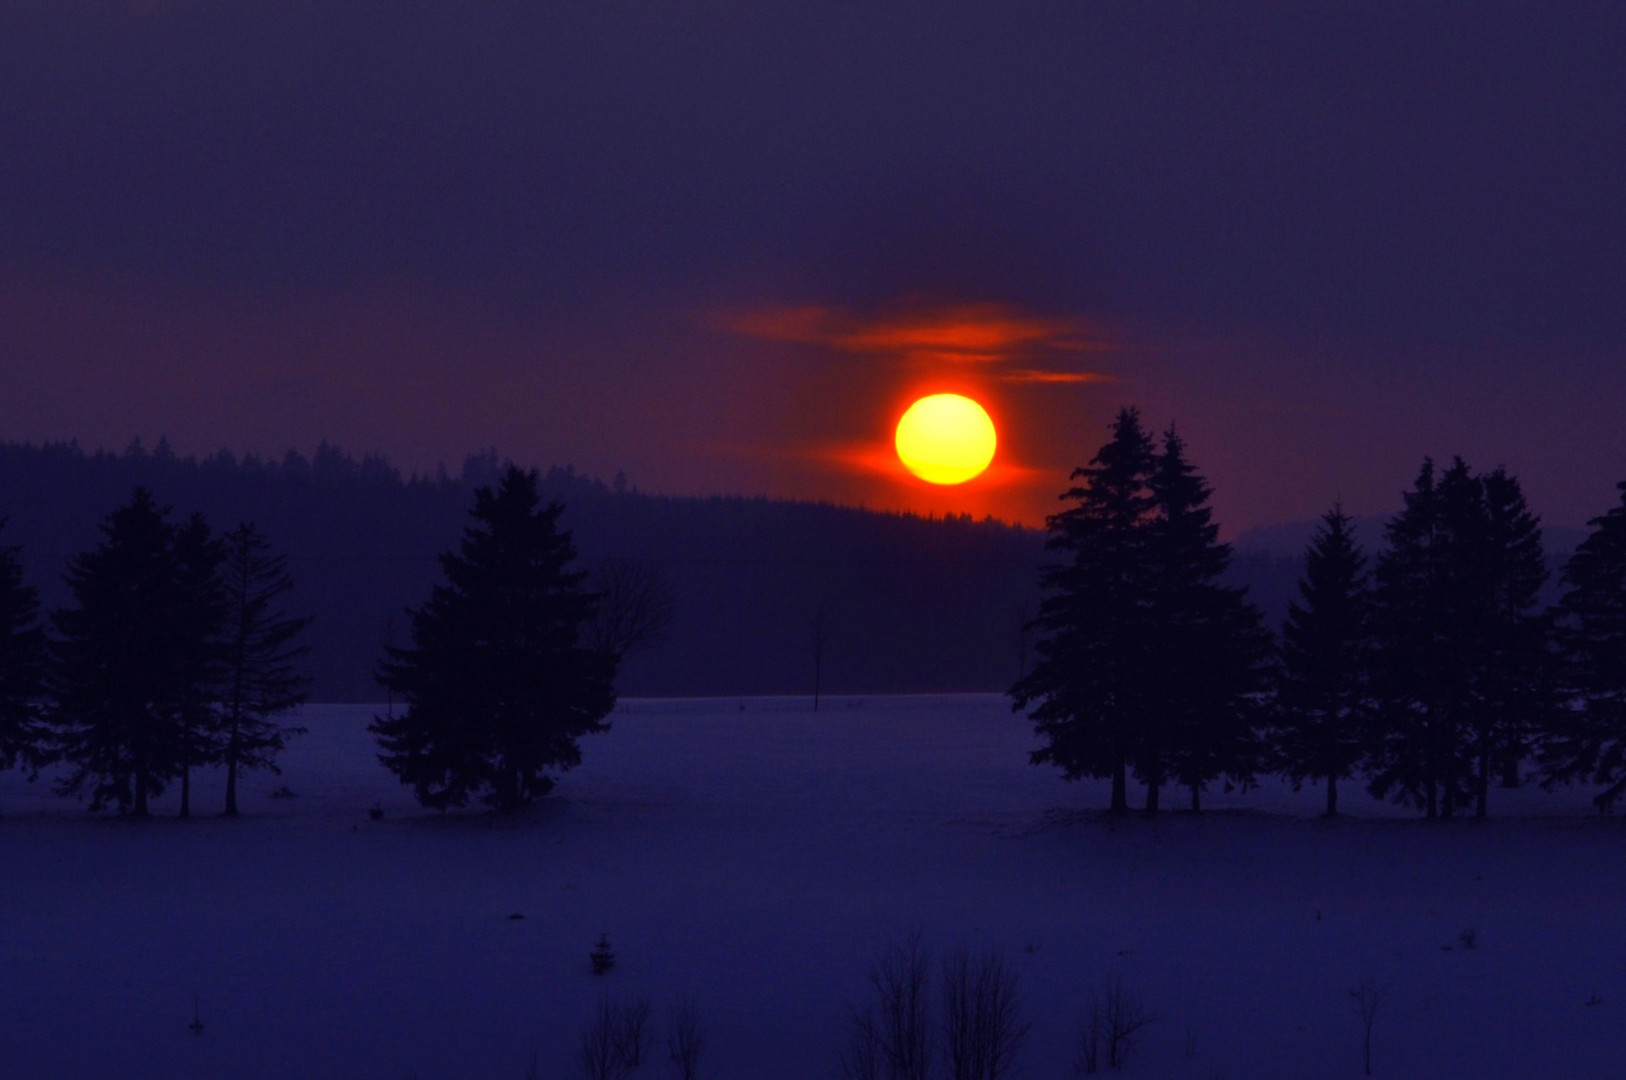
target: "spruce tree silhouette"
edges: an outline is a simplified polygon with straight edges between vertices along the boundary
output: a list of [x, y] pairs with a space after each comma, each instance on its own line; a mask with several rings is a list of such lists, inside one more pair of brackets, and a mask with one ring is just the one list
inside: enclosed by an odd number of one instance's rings
[[496, 489], [480, 488], [459, 552], [441, 555], [445, 584], [436, 585], [426, 605], [410, 611], [412, 645], [388, 650], [378, 680], [407, 707], [400, 715], [376, 717], [369, 730], [379, 737], [382, 763], [413, 789], [421, 805], [439, 808], [464, 805], [473, 796], [498, 809], [512, 809], [545, 795], [555, 783], [545, 770], [566, 770], [580, 762], [579, 737], [609, 729], [603, 719], [614, 706], [615, 657], [584, 642], [597, 598], [583, 588], [584, 573], [570, 568], [575, 556], [569, 533], [557, 529], [561, 506], [556, 502], [538, 510], [537, 474], [509, 466]]
[[218, 755], [219, 715], [215, 706], [225, 677], [222, 632], [226, 605], [219, 574], [225, 551], [200, 514], [193, 514], [173, 532], [172, 547], [175, 569], [174, 585], [167, 598], [166, 621], [175, 631], [177, 646], [171, 658], [176, 667], [175, 682], [181, 696], [175, 704], [180, 793], [179, 818], [191, 817], [191, 768], [212, 762]]
[[1223, 775], [1229, 784], [1251, 787], [1260, 752], [1258, 733], [1264, 715], [1259, 704], [1272, 647], [1258, 610], [1247, 601], [1244, 589], [1220, 584], [1230, 564], [1230, 546], [1218, 541], [1218, 527], [1212, 520], [1209, 486], [1187, 459], [1183, 442], [1172, 427], [1165, 434], [1149, 483], [1156, 512], [1149, 525], [1149, 552], [1155, 571], [1150, 602], [1160, 640], [1150, 659], [1154, 706], [1137, 772], [1148, 785], [1147, 810], [1156, 810], [1158, 785], [1170, 779], [1189, 790], [1191, 810], [1200, 810], [1202, 790]]
[[44, 673], [45, 639], [37, 591], [24, 583], [19, 548], [0, 545], [0, 769], [37, 768], [45, 736], [42, 725], [41, 706]]
[[1576, 781], [1610, 785], [1594, 801], [1599, 811], [1608, 812], [1626, 791], [1626, 481], [1619, 484], [1620, 503], [1589, 522], [1590, 532], [1563, 569], [1561, 580], [1565, 590], [1559, 604], [1557, 633], [1562, 659], [1562, 687], [1567, 696], [1585, 704], [1583, 708], [1563, 710], [1539, 751], [1546, 786]]
[[1475, 716], [1475, 815], [1487, 817], [1492, 772], [1501, 772], [1505, 787], [1518, 784], [1520, 767], [1539, 731], [1556, 720], [1560, 708], [1555, 676], [1550, 614], [1540, 609], [1540, 593], [1548, 577], [1539, 519], [1529, 510], [1517, 480], [1500, 467], [1482, 479], [1486, 533], [1484, 545], [1485, 608]]
[[61, 794], [76, 794], [89, 786], [93, 811], [115, 803], [120, 811], [147, 817], [149, 801], [182, 773], [195, 751], [193, 721], [208, 692], [195, 681], [206, 666], [214, 626], [197, 610], [196, 561], [187, 566], [182, 558], [195, 559], [148, 490], [138, 487], [128, 505], [114, 511], [102, 525], [103, 543], [71, 561], [67, 579], [75, 605], [53, 613], [50, 683], [53, 701], [48, 720], [53, 731], [50, 757], [70, 767], [57, 786]]
[[1326, 817], [1338, 814], [1338, 781], [1353, 775], [1361, 760], [1368, 707], [1369, 617], [1370, 598], [1364, 568], [1366, 561], [1351, 532], [1351, 520], [1337, 504], [1325, 516], [1306, 553], [1298, 600], [1290, 603], [1280, 650], [1277, 722], [1273, 740], [1274, 767], [1298, 787], [1306, 778], [1326, 781]]
[[1153, 718], [1151, 657], [1159, 647], [1160, 629], [1149, 616], [1147, 602], [1155, 587], [1149, 547], [1149, 524], [1155, 508], [1149, 481], [1155, 466], [1154, 450], [1134, 408], [1124, 408], [1112, 424], [1112, 437], [1086, 466], [1073, 471], [1074, 484], [1061, 497], [1074, 505], [1048, 518], [1048, 549], [1063, 555], [1064, 561], [1044, 567], [1039, 578], [1045, 593], [1032, 624], [1036, 634], [1034, 667], [1009, 690], [1014, 712], [1026, 710], [1045, 744], [1032, 753], [1032, 762], [1057, 764], [1068, 779], [1091, 777], [1112, 779], [1110, 813], [1127, 814], [1127, 770], [1142, 750], [1143, 736]]
[[1490, 651], [1493, 581], [1488, 550], [1490, 531], [1483, 484], [1458, 457], [1436, 483], [1432, 460], [1425, 460], [1414, 490], [1405, 494], [1405, 508], [1388, 524], [1389, 545], [1378, 560], [1374, 593], [1374, 684], [1381, 702], [1369, 740], [1372, 794], [1423, 808], [1427, 817], [1451, 817], [1473, 800], [1477, 722], [1481, 716], [1483, 669]]
[[240, 772], [261, 767], [280, 775], [276, 760], [291, 736], [304, 733], [305, 728], [279, 724], [275, 719], [305, 703], [309, 684], [296, 665], [310, 650], [296, 640], [313, 619], [288, 615], [279, 604], [294, 587], [285, 556], [272, 551], [266, 538], [251, 523], [243, 523], [223, 538], [224, 553], [220, 581], [226, 606], [222, 638], [224, 682], [220, 705], [219, 761], [226, 767], [225, 816], [238, 816], [237, 782]]

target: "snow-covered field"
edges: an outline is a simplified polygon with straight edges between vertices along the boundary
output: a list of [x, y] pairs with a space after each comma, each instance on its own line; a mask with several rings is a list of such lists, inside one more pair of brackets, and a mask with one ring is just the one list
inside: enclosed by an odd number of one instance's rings
[[[1031, 730], [996, 696], [828, 699], [815, 715], [806, 700], [627, 701], [551, 798], [519, 820], [422, 812], [373, 758], [366, 707], [310, 707], [281, 777], [251, 776], [240, 821], [219, 820], [220, 779], [204, 776], [194, 793], [205, 816], [179, 823], [168, 795], [146, 824], [91, 814], [12, 773], [0, 782], [0, 1078], [520, 1080], [534, 1050], [544, 1076], [575, 1077], [578, 1032], [601, 996], [650, 996], [660, 1016], [679, 993], [697, 1002], [712, 1030], [705, 1074], [721, 1078], [827, 1078], [866, 967], [881, 948], [917, 929], [935, 949], [996, 946], [1020, 962], [1032, 1032], [1021, 1075], [1066, 1078], [1086, 997], [1115, 968], [1157, 1017], [1125, 1075], [1184, 1079], [1359, 1077], [1360, 1029], [1346, 991], [1368, 976], [1388, 990], [1374, 1033], [1375, 1075], [1434, 1079], [1626, 1076], [1626, 822], [1589, 813], [1586, 792], [1495, 791], [1490, 823], [1425, 823], [1349, 791], [1347, 821], [1318, 821], [1319, 791], [1280, 788], [1209, 798], [1204, 814], [1104, 822], [1102, 784], [1066, 784], [1053, 769], [1028, 766]], [[620, 961], [607, 977], [591, 975], [586, 955], [606, 931]], [[196, 994], [205, 1031], [188, 1031]], [[1456, 942], [1471, 925], [1478, 948]], [[285, 782], [297, 797], [268, 797]]]

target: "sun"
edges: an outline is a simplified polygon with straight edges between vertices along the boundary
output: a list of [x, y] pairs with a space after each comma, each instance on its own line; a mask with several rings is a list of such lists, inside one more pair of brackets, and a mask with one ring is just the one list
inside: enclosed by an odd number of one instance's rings
[[897, 423], [895, 443], [899, 460], [916, 476], [932, 484], [951, 485], [963, 483], [986, 471], [994, 456], [996, 447], [996, 432], [991, 418], [979, 403], [962, 395], [945, 393], [923, 397], [913, 403]]

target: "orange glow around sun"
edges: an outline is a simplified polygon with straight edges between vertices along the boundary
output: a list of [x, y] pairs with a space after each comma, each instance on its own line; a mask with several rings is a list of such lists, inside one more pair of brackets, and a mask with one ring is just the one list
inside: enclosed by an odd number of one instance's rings
[[965, 396], [944, 393], [923, 397], [913, 403], [898, 422], [894, 439], [898, 458], [911, 473], [927, 482], [940, 485], [956, 485], [970, 480], [987, 470], [995, 454], [997, 439], [992, 419], [979, 403]]

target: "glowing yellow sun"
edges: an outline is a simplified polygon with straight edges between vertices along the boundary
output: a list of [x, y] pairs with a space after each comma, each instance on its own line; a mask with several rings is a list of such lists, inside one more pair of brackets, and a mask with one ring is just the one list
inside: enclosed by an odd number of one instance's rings
[[975, 400], [956, 394], [936, 394], [916, 400], [904, 414], [897, 425], [895, 443], [899, 459], [916, 476], [931, 483], [945, 485], [963, 483], [982, 473], [992, 461], [996, 447], [996, 432], [988, 413]]

